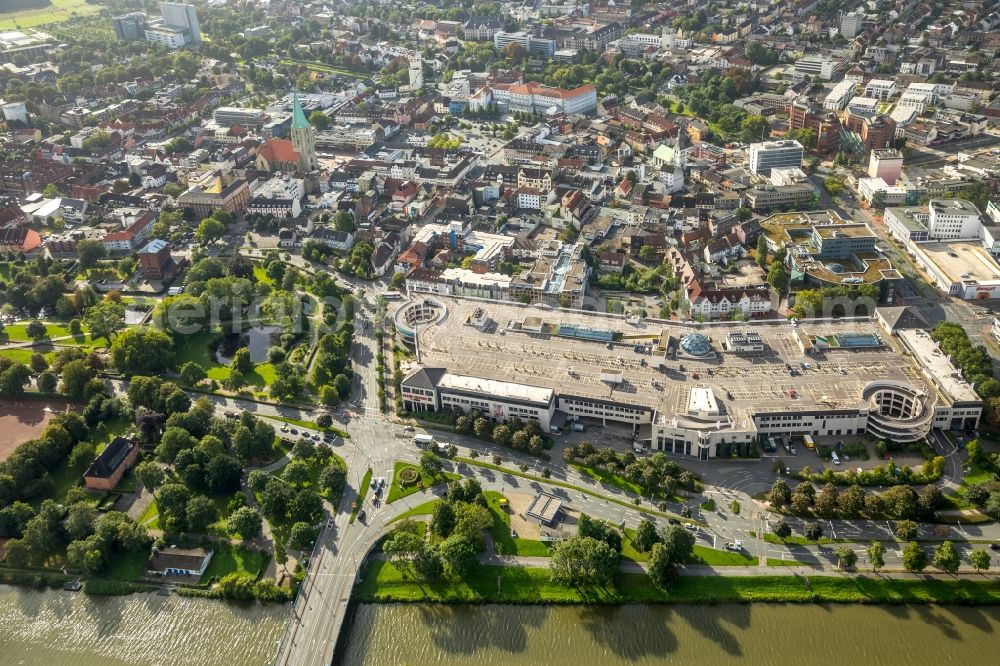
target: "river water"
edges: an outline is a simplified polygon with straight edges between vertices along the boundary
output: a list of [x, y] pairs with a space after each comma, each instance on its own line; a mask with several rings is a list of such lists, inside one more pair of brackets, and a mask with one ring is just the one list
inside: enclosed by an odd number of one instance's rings
[[234, 604], [213, 600], [142, 594], [107, 597], [94, 597], [79, 593], [0, 586], [0, 665], [90, 666], [153, 665], [189, 666], [230, 665], [247, 666], [268, 664], [273, 658], [289, 614], [289, 605]]
[[[588, 607], [578, 606], [466, 606], [400, 605], [358, 605], [337, 661], [347, 666], [484, 666], [539, 663], [548, 666], [685, 665], [711, 666], [722, 664], [896, 665], [992, 664], [1000, 647], [1000, 609], [994, 607], [886, 606], [757, 604], [753, 605]], [[219, 601], [139, 594], [121, 597], [90, 597], [80, 594], [0, 586], [0, 665], [79, 666], [250, 666], [270, 663], [288, 617], [288, 605], [230, 604]]]
[[549, 666], [683, 665], [712, 666], [718, 664], [896, 665], [995, 664], [1000, 643], [1000, 609], [993, 607], [886, 606], [757, 604], [753, 605], [587, 607], [396, 605], [359, 605], [341, 655], [344, 666], [378, 666], [538, 664]]

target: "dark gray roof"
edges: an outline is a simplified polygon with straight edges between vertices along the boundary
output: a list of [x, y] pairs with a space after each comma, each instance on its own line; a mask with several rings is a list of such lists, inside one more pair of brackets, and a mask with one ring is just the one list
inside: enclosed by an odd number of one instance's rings
[[447, 372], [445, 368], [420, 368], [404, 379], [401, 384], [409, 387], [427, 390], [434, 390], [443, 376]]

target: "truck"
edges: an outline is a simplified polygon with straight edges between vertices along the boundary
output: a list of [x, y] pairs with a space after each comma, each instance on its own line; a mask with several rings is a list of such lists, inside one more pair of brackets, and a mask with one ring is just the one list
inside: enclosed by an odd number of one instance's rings
[[570, 427], [572, 431], [577, 432], [585, 432], [585, 425], [580, 422], [573, 422]]
[[417, 447], [422, 448], [427, 448], [434, 444], [435, 440], [432, 435], [422, 434], [418, 434], [413, 437], [413, 442]]

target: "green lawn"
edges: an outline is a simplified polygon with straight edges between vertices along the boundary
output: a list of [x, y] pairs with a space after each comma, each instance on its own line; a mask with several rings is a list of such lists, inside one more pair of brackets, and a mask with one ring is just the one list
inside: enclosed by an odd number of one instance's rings
[[254, 264], [253, 270], [253, 274], [259, 283], [266, 284], [270, 286], [274, 286], [274, 281], [267, 275], [265, 267], [259, 264]]
[[389, 522], [395, 522], [417, 516], [431, 515], [433, 512], [437, 504], [443, 500], [438, 499], [434, 499], [418, 505], [394, 518]]
[[748, 602], [921, 603], [1000, 604], [1000, 587], [992, 583], [969, 580], [895, 580], [868, 578], [769, 576], [765, 577], [681, 576], [671, 590], [663, 591], [655, 587], [646, 574], [620, 574], [614, 584], [605, 586], [567, 587], [551, 582], [547, 568], [482, 567], [463, 579], [449, 577], [437, 583], [414, 581], [410, 575], [404, 575], [386, 561], [371, 561], [366, 566], [355, 596], [358, 602], [413, 602], [428, 601], [451, 602], [624, 604], [629, 603], [725, 603]]
[[147, 529], [156, 530], [160, 529], [158, 508], [155, 499], [149, 503], [140, 516], [137, 522], [141, 525], [145, 526]]
[[370, 485], [373, 474], [372, 469], [368, 468], [362, 480], [361, 486], [358, 490], [357, 495], [356, 504], [352, 511], [349, 522], [353, 523], [364, 504], [364, 500]]
[[[598, 493], [593, 490], [551, 478], [547, 479], [537, 475], [529, 474], [490, 463], [456, 455], [454, 461], [494, 470], [503, 473], [541, 483], [563, 487], [574, 490], [645, 513], [680, 520], [681, 516], [649, 507], [645, 504], [636, 505], [636, 504]], [[692, 519], [683, 519], [688, 523], [705, 526], [703, 522]]]
[[[26, 342], [31, 340], [26, 331], [28, 323], [18, 323], [4, 326], [4, 330], [0, 335], [0, 342], [8, 341], [13, 342]], [[64, 337], [70, 335], [69, 327], [50, 323], [45, 325], [48, 338]], [[78, 336], [84, 338], [87, 336]]]
[[[689, 564], [698, 565], [723, 566], [750, 566], [756, 564], [757, 559], [744, 552], [734, 552], [714, 549], [696, 544], [693, 548], [693, 556]], [[639, 562], [645, 562], [649, 560], [650, 553], [636, 550], [632, 544], [635, 534], [635, 529], [626, 528], [623, 540], [622, 558]]]
[[90, 4], [83, 0], [51, 0], [51, 4], [47, 7], [0, 13], [0, 30], [9, 30], [22, 29], [46, 24], [64, 22], [76, 16], [83, 16], [98, 13], [102, 5]]
[[178, 370], [187, 362], [195, 362], [205, 370], [209, 378], [221, 381], [229, 377], [230, 371], [228, 367], [217, 362], [211, 349], [218, 343], [219, 334], [211, 331], [202, 331], [193, 335], [175, 336], [175, 365]]
[[207, 569], [201, 578], [201, 582], [205, 583], [232, 573], [248, 573], [258, 576], [262, 573], [270, 558], [268, 553], [223, 541], [216, 541], [212, 546], [214, 553]]
[[281, 60], [281, 64], [292, 64], [304, 66], [312, 70], [320, 72], [349, 76], [355, 78], [365, 78], [371, 74], [351, 70], [343, 68], [335, 67], [312, 61], [286, 59]]
[[[21, 363], [26, 364], [30, 363], [32, 355], [38, 350], [30, 348], [20, 348], [16, 349], [0, 350], [0, 356], [7, 358], [17, 363]], [[42, 352], [47, 362], [51, 363], [55, 356], [55, 352], [50, 351]]]
[[845, 539], [841, 538], [835, 539], [822, 537], [818, 540], [810, 540], [802, 536], [793, 536], [783, 539], [772, 533], [767, 533], [763, 535], [763, 540], [769, 543], [780, 545], [791, 545], [804, 546], [822, 544], [845, 543], [850, 543], [851, 539]]
[[494, 491], [488, 491], [484, 493], [490, 510], [493, 515], [494, 521], [490, 531], [494, 541], [496, 553], [502, 555], [510, 555], [548, 557], [550, 553], [548, 546], [545, 542], [511, 536], [510, 520], [509, 513], [500, 506], [500, 500], [503, 496], [499, 493]]
[[133, 552], [116, 553], [110, 562], [106, 571], [104, 572], [103, 577], [108, 578], [122, 580], [134, 581], [145, 575], [145, 564], [149, 560], [150, 554], [146, 549], [141, 551]]
[[[452, 473], [441, 472], [434, 476], [425, 473], [419, 466], [403, 462], [397, 461], [394, 466], [392, 481], [386, 502], [388, 504], [424, 489], [459, 479], [459, 475]], [[419, 475], [419, 481], [406, 486], [401, 486], [398, 482], [401, 472], [408, 468], [416, 470]]]

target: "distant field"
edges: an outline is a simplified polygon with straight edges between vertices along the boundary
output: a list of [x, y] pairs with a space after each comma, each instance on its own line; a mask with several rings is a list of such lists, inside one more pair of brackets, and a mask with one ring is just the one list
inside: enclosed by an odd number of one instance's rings
[[60, 411], [66, 408], [66, 403], [54, 400], [50, 404], [43, 400], [34, 400], [30, 399], [21, 401], [2, 399], [0, 403], [0, 461], [6, 459], [15, 448], [22, 443], [38, 435], [45, 425], [49, 421]]
[[20, 10], [12, 12], [4, 12], [2, 6], [6, 3], [0, 2], [0, 30], [4, 31], [32, 27], [45, 24], [62, 22], [74, 17], [97, 13], [101, 9], [100, 5], [89, 4], [84, 0], [52, 0], [48, 7]]

